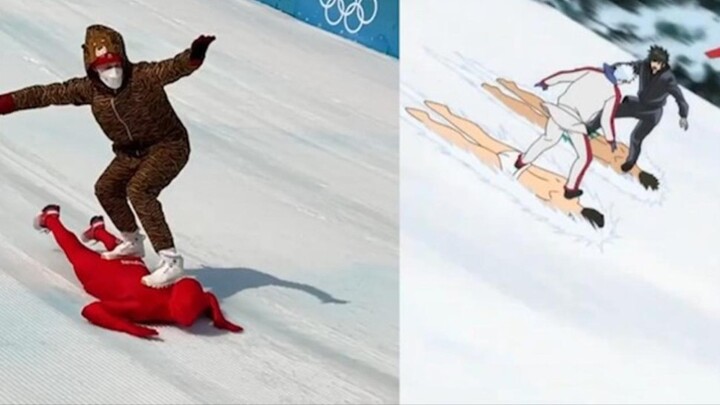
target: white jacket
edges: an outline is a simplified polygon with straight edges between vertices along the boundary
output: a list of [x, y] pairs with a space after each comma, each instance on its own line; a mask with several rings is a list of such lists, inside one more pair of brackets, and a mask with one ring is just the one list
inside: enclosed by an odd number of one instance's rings
[[568, 82], [569, 85], [565, 92], [559, 96], [556, 103], [546, 102], [542, 104], [552, 119], [563, 129], [567, 131], [578, 132], [587, 134], [586, 123], [595, 118], [597, 114], [602, 114], [601, 121], [601, 127], [607, 140], [612, 143], [616, 138], [615, 133], [614, 118], [621, 96], [618, 86], [612, 83], [605, 75], [602, 69], [591, 67], [585, 67], [571, 70], [558, 72], [540, 81], [550, 86]]

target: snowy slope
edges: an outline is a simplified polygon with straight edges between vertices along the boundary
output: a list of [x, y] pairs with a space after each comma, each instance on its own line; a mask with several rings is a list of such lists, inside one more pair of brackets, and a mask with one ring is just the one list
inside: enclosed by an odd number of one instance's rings
[[173, 56], [203, 32], [218, 35], [202, 70], [168, 88], [171, 100], [190, 131], [193, 151], [188, 167], [160, 197], [193, 274], [221, 297], [225, 313], [248, 329], [244, 335], [221, 334], [206, 325], [196, 325], [190, 332], [167, 326], [160, 329], [164, 342], [152, 343], [95, 328], [83, 320], [78, 311], [89, 301], [51, 239], [32, 230], [31, 219], [45, 203], [61, 203], [66, 225], [80, 231], [92, 215], [102, 212], [93, 195], [93, 183], [111, 159], [110, 146], [86, 108], [58, 107], [1, 117], [0, 124], [0, 324], [5, 326], [0, 338], [0, 403], [26, 402], [37, 403], [239, 403], [396, 402], [398, 394], [397, 106], [398, 62], [297, 21], [277, 11], [248, 0], [208, 2], [199, 0], [170, 1], [6, 0], [0, 6], [0, 47], [3, 51], [0, 91], [9, 91], [32, 84], [52, 82], [83, 74], [80, 48], [87, 24], [105, 23], [123, 32], [132, 60], [154, 60]]
[[[715, 403], [720, 401], [720, 349], [720, 294], [717, 204], [720, 188], [715, 176], [718, 166], [717, 108], [686, 91], [690, 106], [690, 131], [679, 131], [676, 104], [669, 98], [662, 123], [646, 141], [641, 164], [660, 174], [662, 192], [653, 194], [597, 164], [592, 165], [585, 180], [583, 201], [605, 208], [609, 224], [602, 233], [552, 214], [527, 193], [505, 192], [510, 186], [404, 114], [401, 123], [401, 348], [402, 401], [408, 403], [639, 403]], [[511, 78], [527, 89], [544, 76], [561, 69], [627, 59], [631, 56], [558, 12], [530, 0], [464, 1], [417, 0], [404, 5], [401, 15], [403, 60], [401, 71], [401, 107], [421, 107], [425, 98], [445, 103], [510, 144], [523, 149], [538, 136], [539, 131], [498, 104], [478, 86], [497, 77]], [[539, 162], [558, 172], [565, 173], [574, 154], [568, 144], [562, 143]], [[620, 139], [626, 142], [634, 121], [618, 120]], [[549, 99], [557, 95], [555, 90], [542, 94]]]

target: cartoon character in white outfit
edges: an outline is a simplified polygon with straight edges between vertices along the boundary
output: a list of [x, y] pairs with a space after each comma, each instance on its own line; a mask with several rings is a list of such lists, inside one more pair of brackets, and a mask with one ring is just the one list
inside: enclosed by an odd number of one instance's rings
[[616, 146], [614, 117], [621, 100], [619, 85], [631, 83], [637, 75], [630, 64], [605, 64], [603, 68], [585, 67], [558, 72], [545, 78], [535, 85], [545, 90], [550, 86], [561, 84], [569, 84], [568, 88], [560, 95], [555, 103], [547, 102], [541, 104], [549, 116], [544, 135], [539, 138], [523, 153], [519, 155], [514, 166], [519, 169], [533, 162], [543, 153], [558, 143], [561, 139], [563, 134], [567, 134], [577, 154], [577, 158], [570, 169], [564, 194], [567, 199], [579, 197], [583, 192], [579, 187], [592, 159], [591, 145], [586, 124], [601, 114], [601, 128], [614, 153]]

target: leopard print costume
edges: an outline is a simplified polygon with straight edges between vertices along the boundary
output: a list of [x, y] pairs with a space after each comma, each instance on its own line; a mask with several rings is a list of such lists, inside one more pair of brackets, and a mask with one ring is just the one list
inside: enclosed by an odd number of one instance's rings
[[[116, 30], [102, 25], [93, 25], [87, 28], [83, 51], [86, 75], [59, 83], [32, 86], [11, 93], [17, 111], [56, 105], [90, 105], [93, 116], [104, 133], [111, 140], [115, 157], [95, 184], [95, 193], [101, 205], [120, 232], [135, 232], [138, 227], [128, 200], [132, 205], [155, 250], [158, 251], [174, 247], [174, 240], [157, 197], [178, 175], [189, 160], [190, 146], [187, 132], [170, 103], [163, 87], [195, 72], [203, 61], [192, 60], [189, 48], [171, 58], [162, 61], [133, 63], [128, 59], [123, 38]], [[117, 53], [123, 59], [123, 84], [117, 91], [103, 85], [90, 67], [97, 57], [106, 52]]]

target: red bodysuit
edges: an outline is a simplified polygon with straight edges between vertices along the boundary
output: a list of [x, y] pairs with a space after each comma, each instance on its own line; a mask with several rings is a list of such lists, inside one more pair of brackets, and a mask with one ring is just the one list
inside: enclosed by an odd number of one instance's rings
[[[83, 308], [82, 315], [92, 323], [101, 327], [130, 334], [139, 337], [153, 337], [159, 333], [155, 330], [136, 323], [152, 323], [175, 324], [188, 328], [201, 316], [208, 315], [212, 320], [215, 327], [235, 332], [242, 332], [242, 328], [225, 319], [222, 313], [217, 299], [214, 294], [205, 291], [197, 280], [190, 278], [183, 278], [168, 288], [156, 289], [141, 284], [141, 278], [150, 272], [141, 259], [135, 258], [105, 260], [96, 252], [81, 243], [75, 235], [64, 227], [56, 213], [44, 216], [44, 227], [50, 231], [72, 265], [76, 275], [86, 291], [99, 300], [90, 304]], [[102, 226], [98, 226], [93, 231], [93, 237], [111, 251], [119, 241]]]

